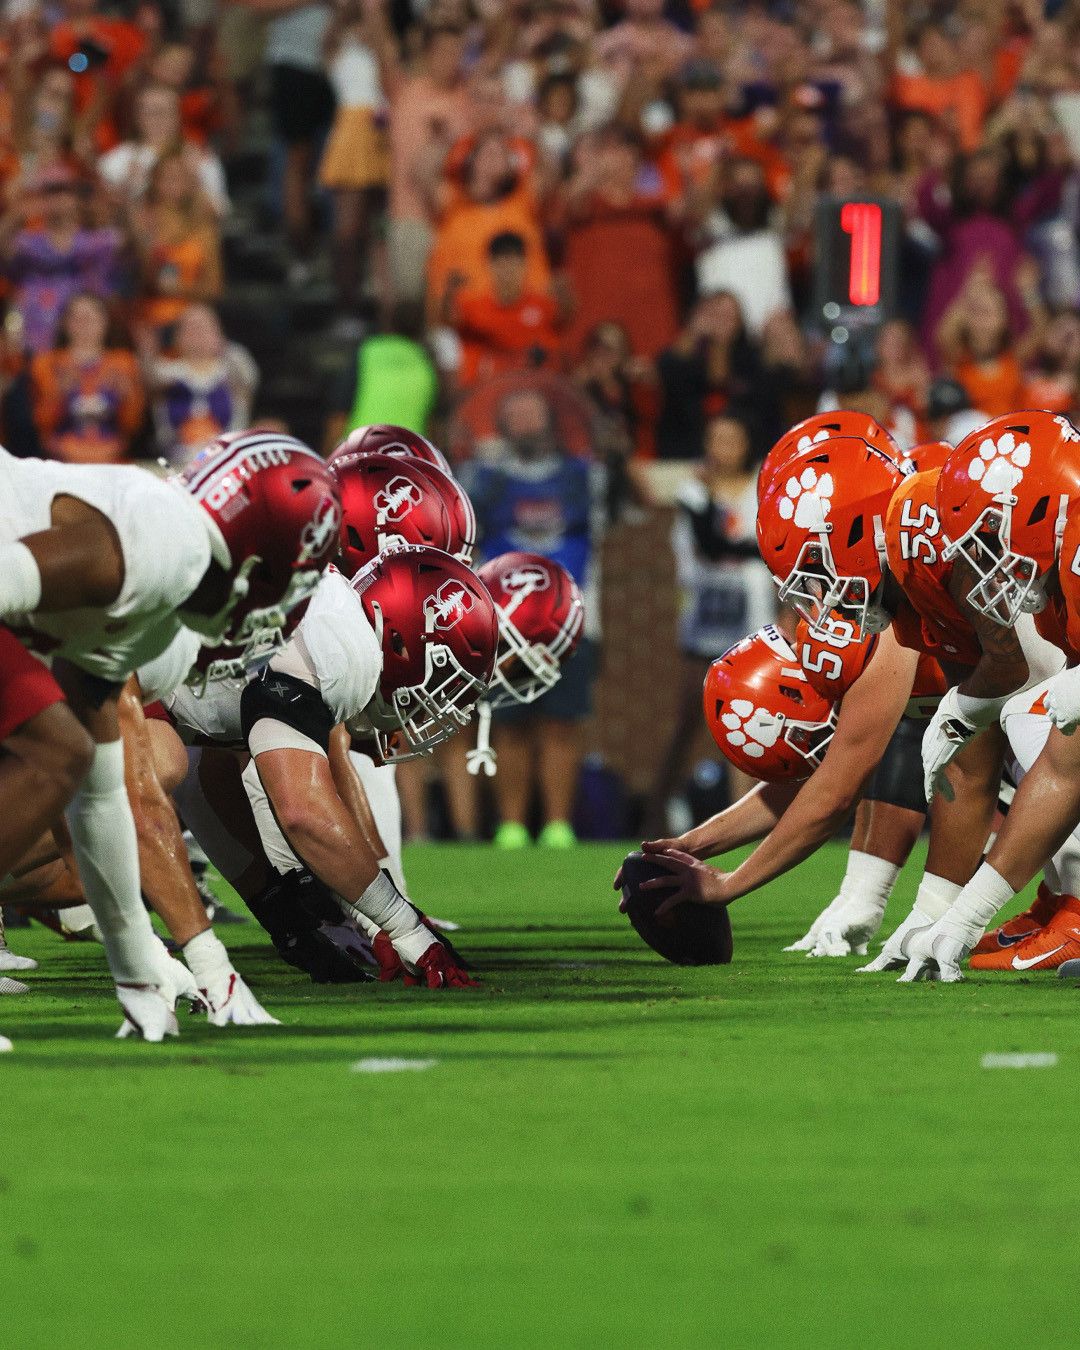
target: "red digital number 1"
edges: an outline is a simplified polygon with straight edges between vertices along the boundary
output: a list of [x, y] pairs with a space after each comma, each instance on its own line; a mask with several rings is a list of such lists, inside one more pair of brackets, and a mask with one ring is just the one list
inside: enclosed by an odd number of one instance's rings
[[854, 305], [873, 305], [878, 303], [880, 296], [880, 280], [882, 213], [879, 205], [871, 203], [847, 203], [842, 206], [840, 220], [841, 229], [850, 236], [849, 302]]

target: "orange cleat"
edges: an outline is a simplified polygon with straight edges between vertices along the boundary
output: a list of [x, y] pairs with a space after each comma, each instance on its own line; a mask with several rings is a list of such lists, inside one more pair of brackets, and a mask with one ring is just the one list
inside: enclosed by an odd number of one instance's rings
[[969, 966], [976, 970], [1002, 970], [1020, 972], [1056, 969], [1068, 961], [1080, 958], [1080, 898], [1064, 896], [1057, 911], [1044, 927], [1014, 946], [981, 955], [972, 955]]
[[[1062, 897], [1050, 891], [1044, 883], [1040, 883], [1035, 900], [1029, 909], [1011, 919], [999, 927], [986, 933], [973, 950], [972, 957], [1009, 952], [1020, 943], [1030, 937], [1052, 919], [1062, 901]], [[996, 965], [981, 968], [1009, 968], [1007, 963], [1003, 966]]]

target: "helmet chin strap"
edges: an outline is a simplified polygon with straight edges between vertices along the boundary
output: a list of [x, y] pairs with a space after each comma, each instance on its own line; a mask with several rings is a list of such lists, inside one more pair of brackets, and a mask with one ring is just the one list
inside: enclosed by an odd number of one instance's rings
[[485, 698], [477, 704], [477, 716], [478, 728], [476, 748], [468, 751], [466, 755], [466, 769], [473, 777], [478, 776], [481, 772], [488, 777], [494, 777], [497, 771], [496, 753], [490, 742], [490, 732], [492, 716], [492, 706]]

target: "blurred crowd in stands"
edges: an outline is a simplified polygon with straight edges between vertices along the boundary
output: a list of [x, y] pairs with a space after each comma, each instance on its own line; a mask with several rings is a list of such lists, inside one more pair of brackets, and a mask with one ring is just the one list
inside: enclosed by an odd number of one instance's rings
[[[456, 457], [495, 462], [501, 446], [521, 504], [520, 547], [562, 549], [571, 517], [586, 531], [627, 501], [650, 505], [655, 461], [696, 461], [701, 469], [677, 494], [676, 563], [688, 597], [680, 643], [687, 660], [686, 718], [703, 661], [769, 606], [753, 564], [753, 465], [785, 427], [818, 408], [847, 405], [873, 413], [903, 441], [957, 437], [981, 418], [1029, 404], [1074, 413], [1080, 401], [1080, 0], [151, 0], [5, 0], [0, 38], [0, 259], [4, 312], [0, 373], [0, 434], [12, 451], [82, 461], [157, 459], [180, 465], [219, 432], [253, 423], [283, 425], [264, 371], [229, 326], [230, 259], [253, 222], [238, 206], [238, 164], [260, 154], [259, 197], [279, 253], [275, 293], [282, 307], [319, 288], [327, 301], [318, 341], [337, 352], [340, 378], [311, 385], [312, 420], [327, 451], [351, 426], [388, 420], [430, 433]], [[866, 195], [895, 199], [902, 211], [897, 314], [865, 342], [837, 349], [811, 321], [815, 204]], [[527, 482], [582, 489], [543, 459], [549, 452], [586, 454], [608, 471], [556, 520]], [[506, 403], [524, 388], [545, 396], [549, 411], [530, 432], [509, 430]], [[662, 797], [679, 768], [674, 752], [656, 781]]]
[[[711, 418], [737, 416], [758, 455], [782, 427], [826, 398], [873, 403], [908, 438], [928, 434], [934, 381], [949, 407], [993, 414], [1026, 402], [1068, 411], [1077, 406], [1080, 184], [1080, 6], [1072, 0], [749, 0], [156, 0], [6, 0], [3, 21], [0, 162], [3, 183], [4, 435], [15, 447], [82, 461], [160, 455], [176, 463], [216, 432], [251, 420], [259, 371], [222, 328], [213, 307], [228, 284], [221, 243], [231, 228], [229, 163], [261, 117], [291, 291], [327, 273], [337, 305], [330, 336], [361, 351], [327, 417], [334, 433], [369, 408], [363, 381], [385, 382], [406, 361], [397, 396], [415, 421], [432, 422], [475, 386], [517, 368], [543, 366], [575, 383], [594, 409], [597, 438], [608, 455], [692, 459], [702, 455]], [[807, 323], [814, 204], [821, 194], [895, 197], [904, 210], [899, 314], [858, 359], [834, 360]], [[399, 339], [365, 354], [364, 338]]]

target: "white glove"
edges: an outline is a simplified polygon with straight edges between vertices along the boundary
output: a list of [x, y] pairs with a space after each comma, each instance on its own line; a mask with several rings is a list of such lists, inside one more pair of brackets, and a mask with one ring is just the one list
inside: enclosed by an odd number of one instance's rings
[[959, 696], [955, 687], [947, 691], [927, 727], [922, 742], [922, 756], [924, 772], [924, 787], [927, 803], [931, 801], [935, 792], [940, 790], [946, 800], [952, 800], [953, 792], [944, 773], [945, 768], [980, 728], [960, 711]]
[[841, 893], [833, 899], [814, 921], [805, 935], [801, 938], [783, 949], [786, 952], [810, 952], [814, 947], [825, 925], [834, 918], [842, 910], [846, 903], [846, 897]]
[[908, 944], [914, 935], [933, 926], [934, 920], [927, 914], [915, 906], [885, 943], [879, 955], [863, 967], [858, 968], [858, 973], [875, 973], [900, 968], [907, 965], [909, 959]]
[[1080, 723], [1080, 672], [1071, 669], [1067, 675], [1058, 678], [1049, 687], [1045, 696], [1045, 701], [1049, 717], [1054, 726], [1065, 735], [1071, 735]]
[[117, 985], [116, 990], [117, 997], [125, 1014], [125, 1020], [116, 1034], [117, 1039], [137, 1036], [149, 1042], [159, 1043], [167, 1036], [179, 1036], [179, 1028], [170, 996], [153, 986], [135, 986]]
[[278, 1021], [265, 1011], [233, 966], [223, 945], [210, 928], [188, 941], [183, 950], [199, 996], [207, 1006], [210, 1024], [221, 1028], [228, 1025], [281, 1025]]
[[913, 935], [907, 947], [910, 960], [907, 968], [899, 978], [899, 982], [911, 982], [921, 979], [937, 979], [943, 982], [959, 982], [963, 977], [960, 966], [983, 935], [984, 929], [956, 917], [953, 908], [931, 926]]
[[156, 982], [153, 986], [116, 985], [117, 996], [127, 1017], [117, 1033], [117, 1039], [138, 1035], [149, 1042], [159, 1042], [167, 1035], [180, 1035], [174, 1008], [181, 999], [187, 1000], [193, 1012], [205, 1011], [207, 1006], [200, 994], [191, 971], [170, 955], [163, 942], [155, 934], [153, 940], [153, 960]]
[[181, 962], [171, 956], [161, 939], [155, 935], [155, 970], [158, 986], [166, 997], [170, 999], [173, 1009], [182, 999], [188, 1003], [191, 1012], [203, 1012], [208, 1010], [207, 1004], [201, 995], [193, 972]]
[[858, 896], [848, 899], [837, 915], [825, 922], [809, 955], [813, 957], [839, 957], [851, 954], [866, 955], [869, 941], [879, 932], [884, 916], [885, 905], [876, 900]]

